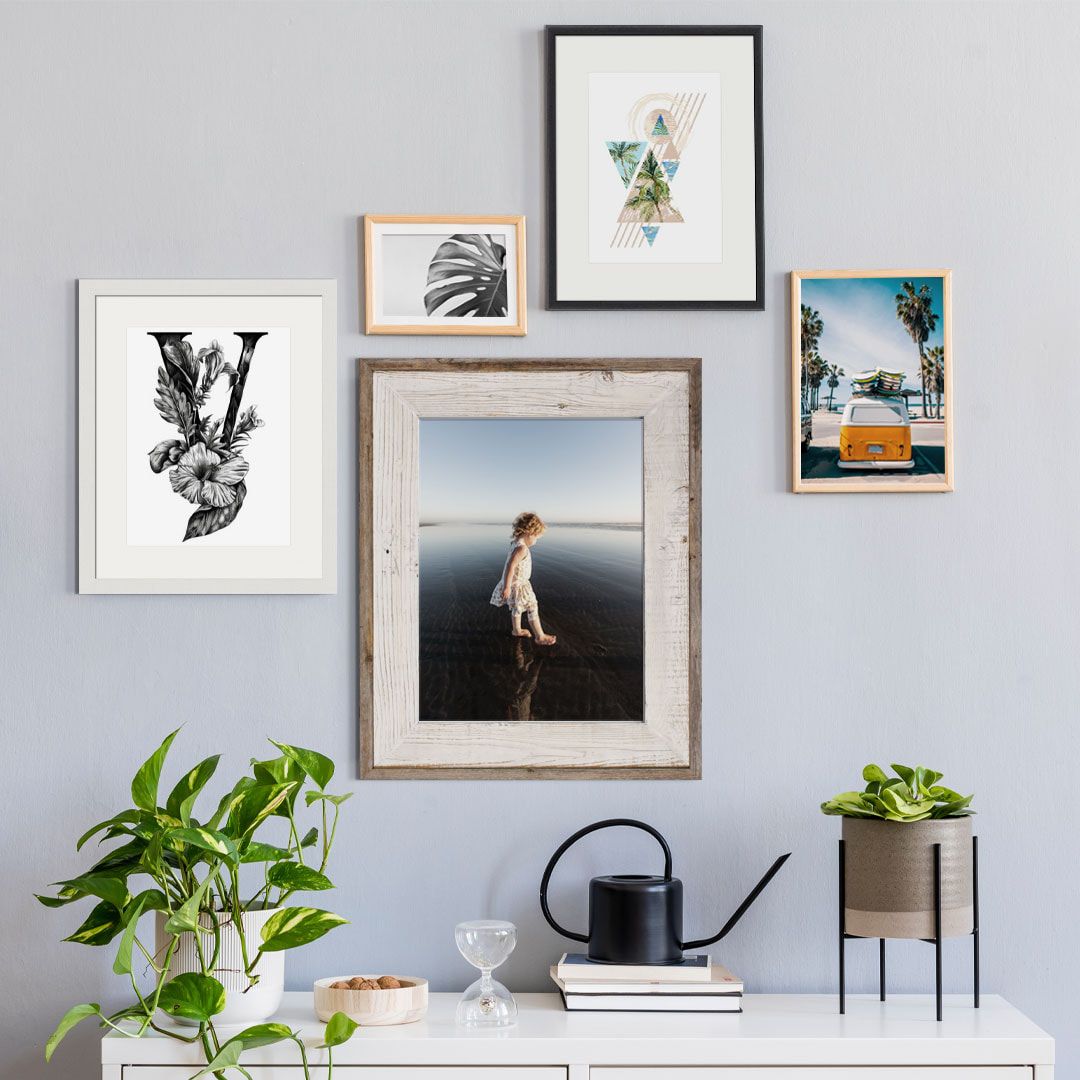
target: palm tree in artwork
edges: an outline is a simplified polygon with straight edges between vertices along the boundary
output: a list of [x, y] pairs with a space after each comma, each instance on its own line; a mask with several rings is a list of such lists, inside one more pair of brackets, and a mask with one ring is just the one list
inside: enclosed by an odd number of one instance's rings
[[936, 405], [935, 414], [937, 419], [942, 419], [942, 395], [944, 391], [944, 377], [945, 373], [944, 360], [944, 347], [939, 345], [928, 349], [927, 356], [931, 365], [930, 379], [929, 384], [936, 397]]
[[609, 153], [617, 167], [624, 184], [628, 186], [634, 174], [641, 144], [637, 142], [627, 142], [620, 141], [610, 143], [608, 147]]
[[820, 387], [824, 381], [828, 368], [820, 354], [814, 351], [808, 359], [807, 368], [808, 383], [810, 391], [810, 411], [816, 411], [818, 407]]
[[918, 348], [922, 389], [923, 416], [928, 416], [928, 398], [929, 386], [927, 377], [929, 373], [926, 363], [925, 343], [936, 328], [938, 316], [932, 311], [932, 299], [929, 285], [923, 284], [917, 289], [912, 281], [902, 281], [901, 291], [895, 295], [896, 312], [897, 316]]
[[826, 372], [828, 376], [827, 383], [829, 390], [827, 405], [827, 409], [829, 412], [833, 411], [833, 402], [835, 390], [839, 385], [839, 379], [845, 375], [844, 370], [835, 364], [827, 365]]
[[639, 214], [642, 220], [649, 222], [656, 214], [661, 223], [665, 220], [664, 212], [671, 209], [671, 195], [665, 172], [650, 148], [636, 175], [634, 192], [627, 201], [625, 205]]
[[817, 346], [824, 329], [824, 325], [819, 312], [804, 304], [801, 307], [800, 344], [801, 368], [801, 397], [802, 411], [807, 412], [809, 385], [809, 369], [812, 356], [817, 353]]

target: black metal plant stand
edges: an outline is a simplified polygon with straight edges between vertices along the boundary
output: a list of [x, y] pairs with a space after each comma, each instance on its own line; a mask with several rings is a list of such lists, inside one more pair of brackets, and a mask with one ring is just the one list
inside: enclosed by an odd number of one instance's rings
[[[941, 844], [932, 844], [934, 873], [934, 937], [921, 940], [935, 947], [935, 977], [936, 1019], [940, 1022], [943, 1018], [941, 904]], [[850, 939], [869, 940], [846, 932], [845, 918], [846, 898], [845, 873], [845, 844], [842, 838], [839, 843], [839, 1010], [842, 1015], [846, 1012], [846, 941]], [[973, 950], [973, 1002], [975, 1009], [980, 1007], [979, 908], [978, 875], [978, 837], [972, 837], [972, 852]], [[886, 999], [886, 961], [885, 938], [879, 940], [879, 998], [883, 1003]]]

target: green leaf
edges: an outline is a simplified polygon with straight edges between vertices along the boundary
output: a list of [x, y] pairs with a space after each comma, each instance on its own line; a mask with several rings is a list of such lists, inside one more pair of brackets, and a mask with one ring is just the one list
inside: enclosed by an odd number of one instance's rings
[[118, 908], [123, 908], [129, 899], [126, 881], [123, 877], [107, 874], [88, 873], [74, 879], [52, 883], [64, 890], [76, 890], [83, 896], [92, 895], [104, 900]]
[[166, 802], [166, 812], [181, 821], [184, 826], [190, 825], [190, 816], [195, 800], [214, 773], [220, 759], [220, 755], [214, 755], [202, 761], [177, 783]]
[[125, 926], [113, 965], [113, 972], [118, 975], [130, 974], [132, 970], [132, 952], [139, 919], [146, 901], [145, 892], [123, 914]]
[[318, 836], [318, 830], [312, 826], [300, 841], [300, 847], [305, 848], [313, 846], [317, 842]]
[[71, 935], [62, 940], [92, 946], [102, 946], [108, 944], [123, 928], [122, 913], [113, 904], [103, 901], [97, 905], [79, 928]]
[[132, 783], [131, 792], [133, 801], [136, 806], [153, 813], [157, 808], [157, 797], [161, 771], [169, 749], [180, 729], [178, 728], [168, 735], [158, 748], [139, 769]]
[[278, 862], [291, 859], [291, 854], [290, 850], [259, 842], [253, 841], [248, 844], [241, 858], [241, 863]]
[[73, 889], [62, 889], [56, 897], [52, 897], [39, 894], [34, 894], [36, 899], [43, 905], [49, 908], [59, 908], [83, 898], [85, 894]]
[[305, 794], [305, 799], [306, 803], [309, 807], [318, 801], [325, 801], [333, 804], [339, 806], [352, 797], [353, 793], [348, 793], [341, 795], [335, 795], [320, 791], [308, 790]]
[[204, 895], [212, 880], [212, 876], [209, 872], [206, 877], [191, 895], [173, 914], [166, 923], [164, 929], [166, 933], [176, 935], [186, 932], [195, 932], [199, 925], [199, 912]]
[[324, 1036], [324, 1046], [329, 1048], [340, 1045], [348, 1041], [359, 1027], [360, 1025], [354, 1021], [344, 1013], [339, 1011], [334, 1013], [326, 1025]]
[[262, 927], [262, 950], [268, 952], [281, 951], [301, 946], [316, 940], [335, 927], [349, 921], [342, 917], [324, 910], [302, 907], [283, 909], [274, 914]]
[[295, 786], [288, 797], [274, 812], [278, 816], [289, 817], [300, 789], [306, 776], [304, 771], [293, 759], [283, 755], [277, 758], [264, 761], [252, 761], [254, 776], [262, 783], [272, 785], [294, 782]]
[[80, 850], [88, 840], [99, 832], [121, 824], [136, 824], [140, 822], [142, 817], [141, 813], [134, 809], [129, 809], [95, 825], [84, 833], [77, 842], [76, 851]]
[[872, 763], [865, 766], [862, 772], [862, 777], [864, 781], [875, 781], [883, 784], [888, 778], [886, 773], [877, 765]]
[[189, 1079], [194, 1080], [204, 1075], [238, 1067], [240, 1056], [246, 1050], [295, 1038], [295, 1033], [285, 1025], [274, 1023], [266, 1023], [250, 1027], [228, 1040], [206, 1066]]
[[207, 1022], [215, 1015], [224, 1009], [226, 996], [222, 984], [211, 976], [198, 973], [185, 973], [176, 976], [164, 984], [158, 1002], [159, 1007], [168, 1014], [199, 1022]]
[[170, 833], [171, 837], [180, 840], [184, 843], [218, 855], [234, 865], [239, 862], [239, 857], [236, 847], [231, 838], [216, 830], [194, 826], [174, 830]]
[[283, 1024], [270, 1022], [272, 1023], [263, 1023], [249, 1027], [229, 1039], [229, 1042], [237, 1041], [242, 1043], [244, 1050], [252, 1049], [260, 1046], [270, 1045], [283, 1040], [292, 1038], [295, 1034], [289, 1027]]
[[258, 781], [248, 776], [243, 776], [238, 780], [229, 793], [222, 797], [214, 814], [206, 823], [206, 827], [214, 829], [221, 827], [221, 823], [226, 819], [247, 789], [256, 785]]
[[292, 758], [315, 783], [320, 789], [324, 789], [334, 775], [335, 765], [331, 759], [315, 751], [269, 740], [272, 744], [276, 746], [288, 757]]
[[915, 770], [906, 766], [893, 763], [891, 767], [903, 780], [913, 794], [917, 794], [918, 791], [915, 776]]
[[283, 784], [256, 784], [243, 790], [233, 805], [229, 817], [227, 830], [237, 841], [247, 839], [262, 822], [276, 810], [295, 790], [299, 780]]
[[50, 1061], [57, 1047], [69, 1031], [88, 1016], [101, 1014], [100, 1006], [95, 1003], [87, 1003], [74, 1006], [65, 1014], [46, 1043], [45, 1050], [45, 1058], [46, 1062]]
[[319, 891], [335, 888], [326, 876], [310, 867], [290, 862], [279, 862], [270, 869], [267, 876], [270, 884], [288, 891]]
[[229, 1068], [237, 1067], [241, 1055], [244, 1049], [243, 1044], [235, 1040], [231, 1040], [225, 1044], [206, 1066], [193, 1075], [189, 1080], [196, 1080], [205, 1075], [212, 1073], [219, 1073]]

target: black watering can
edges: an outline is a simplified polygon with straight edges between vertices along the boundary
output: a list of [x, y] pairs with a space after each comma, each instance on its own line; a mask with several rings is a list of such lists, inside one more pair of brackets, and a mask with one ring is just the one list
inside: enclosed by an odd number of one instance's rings
[[[683, 883], [672, 875], [672, 856], [666, 840], [656, 829], [641, 821], [621, 818], [600, 821], [579, 830], [561, 844], [545, 867], [540, 886], [540, 905], [547, 922], [562, 936], [588, 944], [588, 958], [594, 962], [616, 964], [667, 965], [681, 963], [684, 950], [707, 947], [722, 939], [738, 922], [791, 854], [780, 855], [719, 932], [710, 937], [688, 942], [682, 940]], [[643, 830], [655, 838], [663, 850], [665, 861], [663, 877], [630, 874], [595, 877], [591, 879], [589, 893], [589, 931], [587, 935], [572, 932], [559, 925], [550, 913], [547, 895], [550, 878], [559, 859], [575, 842], [593, 831], [616, 826], [629, 826]]]

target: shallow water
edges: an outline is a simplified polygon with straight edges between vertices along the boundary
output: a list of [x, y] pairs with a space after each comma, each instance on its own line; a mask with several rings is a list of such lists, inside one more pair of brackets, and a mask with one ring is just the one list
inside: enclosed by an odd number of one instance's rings
[[500, 579], [509, 544], [509, 528], [499, 525], [427, 525], [420, 527], [420, 720], [643, 720], [643, 654], [642, 531], [638, 528], [591, 526], [552, 526], [533, 549], [532, 581], [545, 631], [558, 636], [554, 647], [537, 646], [529, 639], [511, 639], [509, 613], [488, 603], [493, 589]]

